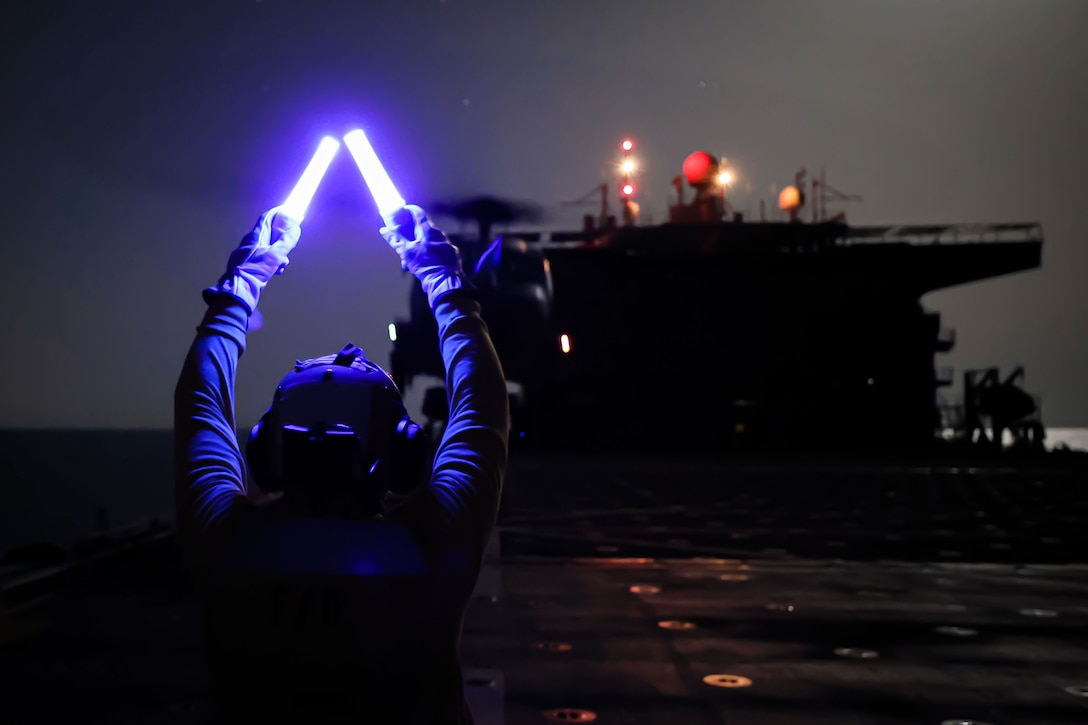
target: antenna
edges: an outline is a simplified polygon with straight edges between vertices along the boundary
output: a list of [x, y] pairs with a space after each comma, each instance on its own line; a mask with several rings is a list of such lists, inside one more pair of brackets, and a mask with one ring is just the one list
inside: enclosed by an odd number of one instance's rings
[[[842, 202], [853, 201], [861, 202], [863, 199], [861, 195], [853, 195], [844, 193], [827, 184], [826, 179], [825, 170], [821, 168], [819, 183], [819, 193], [814, 192], [816, 199], [814, 205], [818, 202], [820, 209], [820, 221], [828, 221], [827, 210], [827, 203], [829, 200]], [[841, 214], [836, 217], [845, 216]]]

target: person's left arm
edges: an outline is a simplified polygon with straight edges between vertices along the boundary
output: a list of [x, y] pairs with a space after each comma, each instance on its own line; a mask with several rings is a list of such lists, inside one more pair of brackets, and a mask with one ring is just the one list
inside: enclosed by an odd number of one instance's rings
[[174, 402], [175, 462], [175, 496], [181, 533], [187, 540], [210, 535], [222, 528], [237, 497], [246, 495], [246, 469], [235, 431], [234, 390], [238, 361], [244, 350], [248, 314], [242, 303], [227, 295], [212, 298], [188, 353], [176, 386]]
[[261, 216], [255, 227], [232, 254], [220, 283], [204, 292], [207, 309], [185, 361], [174, 392], [175, 495], [179, 533], [194, 566], [205, 570], [222, 540], [239, 517], [254, 507], [247, 497], [249, 492], [245, 460], [237, 440], [234, 401], [236, 370], [244, 350], [250, 317], [255, 313], [260, 294], [271, 277], [283, 271], [299, 238], [299, 226], [282, 222], [273, 209]]

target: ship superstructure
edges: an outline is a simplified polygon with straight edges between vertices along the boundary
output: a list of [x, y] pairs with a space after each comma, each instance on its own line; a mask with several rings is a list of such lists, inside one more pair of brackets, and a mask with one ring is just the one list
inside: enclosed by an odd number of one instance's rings
[[[1040, 267], [1043, 236], [1039, 223], [854, 227], [838, 217], [808, 222], [800, 220], [804, 199], [800, 184], [784, 188], [778, 203], [787, 220], [752, 222], [728, 211], [718, 162], [702, 152], [689, 157], [683, 168], [695, 198], [685, 201], [681, 184], [667, 224], [640, 225], [633, 185], [621, 180], [621, 219], [587, 216], [581, 229], [563, 232], [516, 231], [481, 240], [457, 239], [481, 296], [485, 316], [511, 386], [516, 438], [564, 445], [626, 443], [794, 450], [819, 448], [914, 449], [930, 445], [950, 425], [937, 393], [954, 383], [952, 371], [937, 358], [955, 344], [955, 334], [919, 302], [928, 292]], [[984, 402], [967, 399], [958, 434], [969, 437], [994, 429], [1040, 440], [1035, 402], [1016, 386], [1019, 379], [995, 380], [994, 373], [973, 377], [998, 384], [964, 389], [971, 397], [988, 387]], [[403, 388], [421, 376], [443, 377], [435, 326], [420, 290], [413, 290], [410, 319], [395, 322], [391, 372]], [[426, 397], [425, 412], [441, 424], [444, 391], [436, 389]]]

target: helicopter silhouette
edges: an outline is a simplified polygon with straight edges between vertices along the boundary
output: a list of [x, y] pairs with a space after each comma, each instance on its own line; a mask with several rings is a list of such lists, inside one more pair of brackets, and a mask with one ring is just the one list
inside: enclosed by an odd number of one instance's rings
[[544, 208], [535, 203], [484, 194], [466, 197], [431, 201], [425, 208], [432, 217], [448, 217], [463, 223], [474, 222], [477, 230], [477, 240], [485, 245], [490, 242], [493, 228], [498, 225], [505, 225], [517, 222], [539, 223], [545, 219]]

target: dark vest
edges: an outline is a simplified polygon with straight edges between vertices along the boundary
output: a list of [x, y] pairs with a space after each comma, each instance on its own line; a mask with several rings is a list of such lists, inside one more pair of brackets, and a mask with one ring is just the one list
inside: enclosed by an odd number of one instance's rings
[[384, 711], [404, 722], [437, 717], [436, 722], [465, 722], [463, 692], [457, 649], [460, 617], [436, 596], [433, 567], [414, 534], [399, 523], [384, 521], [319, 521], [279, 520], [240, 531], [219, 562], [205, 597], [205, 649], [216, 692], [251, 714], [254, 704], [245, 705], [245, 692], [256, 692], [266, 705], [275, 701], [274, 709], [300, 702], [352, 704], [372, 712]]

